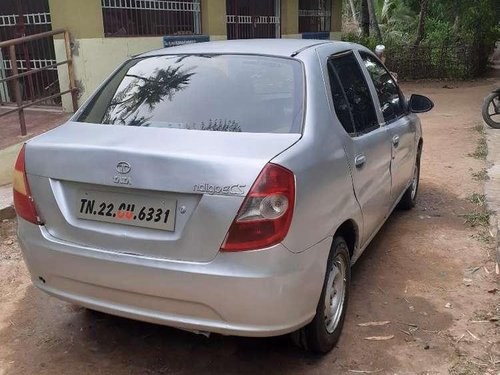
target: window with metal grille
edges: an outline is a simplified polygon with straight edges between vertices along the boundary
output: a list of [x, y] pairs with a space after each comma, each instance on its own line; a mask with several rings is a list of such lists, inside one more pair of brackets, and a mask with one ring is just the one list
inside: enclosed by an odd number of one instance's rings
[[[36, 34], [52, 30], [51, 19], [48, 0], [0, 0], [0, 42], [12, 39]], [[55, 64], [56, 60], [53, 38], [49, 37], [22, 44], [16, 46], [17, 70], [21, 73]], [[22, 100], [27, 101], [39, 99], [59, 91], [57, 67], [53, 66], [47, 70], [43, 70], [20, 79]], [[13, 74], [8, 48], [2, 48], [0, 52], [0, 80]], [[2, 82], [0, 86], [0, 102], [11, 102], [14, 98], [13, 86], [12, 82]]]
[[299, 0], [299, 33], [310, 32], [330, 32], [332, 0]]
[[166, 1], [168, 0], [101, 0], [103, 14], [104, 32], [106, 37], [133, 36], [152, 36], [179, 35], [200, 34], [201, 30], [200, 0]]
[[275, 38], [280, 38], [280, 0], [226, 0], [226, 13], [227, 35], [227, 39]]

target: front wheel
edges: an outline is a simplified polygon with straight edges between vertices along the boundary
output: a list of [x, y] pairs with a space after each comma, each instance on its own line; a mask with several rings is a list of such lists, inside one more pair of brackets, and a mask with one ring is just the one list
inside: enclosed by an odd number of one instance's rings
[[307, 350], [318, 353], [325, 354], [332, 350], [339, 339], [345, 318], [350, 286], [350, 263], [349, 250], [347, 244], [343, 238], [339, 236], [334, 239], [327, 264], [327, 268], [323, 288], [314, 319], [306, 326], [292, 334], [292, 338], [296, 344]]
[[500, 129], [500, 93], [492, 93], [485, 98], [482, 110], [482, 115], [484, 120], [489, 126], [493, 128]]

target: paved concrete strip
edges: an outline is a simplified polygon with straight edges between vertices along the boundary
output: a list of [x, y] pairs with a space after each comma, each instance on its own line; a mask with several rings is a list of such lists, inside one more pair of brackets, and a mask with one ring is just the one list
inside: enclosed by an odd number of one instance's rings
[[485, 192], [488, 208], [496, 214], [492, 216], [493, 226], [496, 231], [497, 245], [497, 262], [500, 262], [500, 243], [499, 239], [500, 235], [500, 129], [494, 129], [487, 127], [486, 130], [486, 134], [488, 150], [488, 155], [487, 159], [489, 167], [488, 172], [489, 180], [486, 181], [485, 186]]
[[4, 149], [0, 150], [0, 220], [7, 219], [15, 218], [15, 211], [13, 207], [12, 190], [12, 171], [18, 154], [23, 144], [23, 142], [16, 144], [8, 147]]
[[0, 187], [0, 220], [6, 219], [10, 219], [15, 217], [15, 211], [13, 207], [12, 190], [12, 185], [5, 185]]
[[19, 152], [23, 144], [23, 142], [16, 144], [0, 150], [0, 186], [12, 183], [12, 171]]

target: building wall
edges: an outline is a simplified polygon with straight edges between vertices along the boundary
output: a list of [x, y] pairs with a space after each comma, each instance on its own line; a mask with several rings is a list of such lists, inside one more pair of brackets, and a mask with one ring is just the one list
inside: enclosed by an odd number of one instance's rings
[[[162, 37], [132, 37], [104, 38], [104, 32], [101, 0], [49, 0], [50, 9], [53, 29], [62, 28], [69, 30], [73, 44], [75, 78], [81, 91], [79, 102], [80, 106], [104, 79], [119, 65], [131, 56], [147, 51], [163, 47]], [[227, 33], [225, 17], [226, 13], [226, 0], [201, 0], [201, 18], [202, 34], [209, 36], [211, 40], [222, 40], [227, 38]], [[303, 38], [298, 32], [298, 0], [281, 0], [281, 33], [283, 38]], [[332, 0], [332, 17], [330, 39], [340, 39], [342, 0]], [[68, 89], [67, 67], [63, 65], [58, 68], [61, 90]], [[60, 38], [55, 40], [56, 57], [58, 61], [65, 60], [64, 43]], [[66, 94], [63, 98], [63, 108], [68, 111], [72, 109], [70, 96]]]
[[[80, 90], [79, 105], [83, 104], [104, 79], [110, 75], [122, 62], [135, 55], [148, 51], [164, 47], [162, 37], [113, 38], [89, 38], [75, 39], [74, 43], [73, 54], [74, 68], [77, 86]], [[59, 79], [61, 90], [69, 88], [68, 76], [66, 64], [58, 67]], [[66, 60], [65, 53], [64, 40], [58, 39], [54, 41], [57, 61]], [[64, 95], [62, 98], [62, 104], [65, 111], [72, 111], [71, 95]]]
[[223, 40], [227, 39], [226, 18], [225, 20], [226, 10], [226, 0], [201, 0], [201, 14], [202, 30], [202, 34], [209, 35], [211, 40]]
[[49, 0], [49, 6], [51, 15], [52, 29], [61, 28], [68, 29], [73, 37], [77, 39], [84, 38], [99, 38], [104, 36], [104, 31], [101, 4], [101, 0]]

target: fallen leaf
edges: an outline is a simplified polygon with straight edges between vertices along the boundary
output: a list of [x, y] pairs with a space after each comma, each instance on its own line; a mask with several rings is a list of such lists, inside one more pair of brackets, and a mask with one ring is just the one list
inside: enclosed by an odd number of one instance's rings
[[499, 264], [497, 263], [496, 262], [495, 271], [497, 275], [500, 274]]
[[382, 341], [389, 340], [394, 338], [394, 335], [391, 335], [387, 336], [372, 336], [363, 338], [366, 340], [375, 341]]
[[366, 374], [377, 373], [383, 371], [382, 369], [372, 370], [356, 370], [350, 369], [347, 371], [354, 373], [361, 373]]
[[463, 281], [466, 286], [470, 286], [471, 285], [473, 280], [468, 278], [464, 278]]
[[451, 303], [447, 303], [445, 306], [445, 308], [451, 309], [452, 308], [452, 304]]
[[494, 289], [491, 289], [487, 291], [489, 293], [494, 294], [499, 290], [496, 288], [492, 288]]
[[390, 323], [390, 321], [371, 321], [373, 322], [359, 323], [358, 326], [363, 327], [378, 326], [382, 326], [386, 325]]

